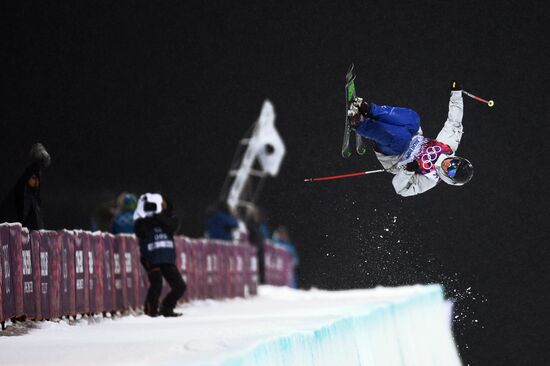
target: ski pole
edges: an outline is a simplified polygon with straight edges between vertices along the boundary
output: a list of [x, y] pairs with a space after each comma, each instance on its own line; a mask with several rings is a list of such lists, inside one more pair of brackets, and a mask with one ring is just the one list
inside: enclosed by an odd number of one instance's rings
[[359, 172], [346, 174], [330, 176], [325, 177], [311, 178], [304, 179], [304, 182], [309, 182], [322, 181], [331, 180], [342, 179], [357, 176], [370, 174], [383, 172], [387, 171], [384, 169], [381, 169], [377, 170], [365, 171]]
[[490, 107], [493, 107], [494, 105], [495, 104], [493, 100], [486, 100], [470, 93], [466, 91], [462, 90], [462, 92], [473, 99], [486, 104]]

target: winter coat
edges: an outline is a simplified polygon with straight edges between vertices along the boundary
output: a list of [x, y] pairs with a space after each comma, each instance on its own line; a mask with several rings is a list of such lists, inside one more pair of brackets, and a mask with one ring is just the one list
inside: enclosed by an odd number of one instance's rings
[[[452, 91], [449, 103], [449, 108], [448, 117], [442, 129], [437, 136], [435, 140], [424, 138], [420, 128], [418, 135], [411, 140], [411, 144], [408, 150], [404, 153], [398, 156], [388, 156], [376, 151], [376, 156], [384, 168], [395, 175], [392, 181], [396, 193], [403, 196], [410, 196], [423, 193], [437, 185], [441, 180], [438, 175], [437, 171], [440, 167], [443, 160], [454, 155], [459, 145], [463, 132], [462, 117], [463, 119], [463, 102], [462, 91]], [[427, 161], [430, 169], [422, 170], [422, 167], [415, 169], [407, 169], [407, 164], [410, 168], [411, 159], [407, 159], [406, 154], [411, 154], [411, 150], [415, 150], [414, 144], [419, 144], [418, 149], [412, 153], [412, 160]], [[438, 146], [437, 150], [434, 150], [433, 146]], [[428, 150], [431, 146], [432, 150]]]
[[178, 225], [177, 219], [164, 212], [149, 217], [137, 219], [134, 223], [134, 229], [139, 241], [140, 251], [142, 262], [146, 262], [148, 266], [162, 264], [175, 264], [176, 260], [174, 240], [174, 234]]
[[123, 211], [116, 215], [113, 222], [111, 231], [113, 234], [126, 233], [130, 234], [134, 232], [134, 218], [133, 220], [134, 212], [132, 211]]
[[207, 221], [207, 227], [208, 237], [212, 239], [228, 240], [229, 241], [233, 240], [232, 231], [238, 228], [239, 224], [236, 218], [230, 214], [222, 211], [217, 211], [208, 216]]
[[33, 174], [40, 178], [41, 168], [39, 163], [31, 163], [26, 169], [10, 192], [0, 205], [0, 222], [19, 222], [23, 226], [33, 230], [44, 229], [44, 224], [41, 209], [40, 185], [36, 188], [32, 188], [28, 186], [27, 182]]

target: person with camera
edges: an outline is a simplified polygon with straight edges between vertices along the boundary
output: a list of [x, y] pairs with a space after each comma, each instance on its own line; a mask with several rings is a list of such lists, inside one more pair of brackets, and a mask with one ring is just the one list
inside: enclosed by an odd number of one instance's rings
[[[173, 214], [173, 210], [170, 204], [159, 194], [146, 193], [139, 198], [137, 208], [134, 214], [134, 227], [135, 233], [139, 240], [141, 263], [147, 272], [150, 285], [147, 294], [144, 306], [144, 313], [152, 317], [161, 315], [167, 317], [174, 317], [182, 315], [173, 311], [177, 302], [183, 295], [186, 289], [186, 285], [176, 265], [176, 260], [174, 236], [178, 226], [177, 218]], [[163, 278], [167, 281], [171, 289], [159, 306], [159, 300], [162, 290]]]

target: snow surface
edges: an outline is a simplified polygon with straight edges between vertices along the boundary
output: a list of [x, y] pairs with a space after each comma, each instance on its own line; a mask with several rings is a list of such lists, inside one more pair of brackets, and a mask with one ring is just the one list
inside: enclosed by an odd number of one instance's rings
[[305, 291], [267, 286], [260, 287], [258, 297], [220, 301], [199, 301], [180, 306], [178, 310], [185, 315], [179, 318], [150, 318], [146, 316], [129, 316], [112, 319], [94, 318], [92, 322], [83, 319], [70, 326], [66, 321], [41, 323], [23, 336], [0, 336], [0, 365], [7, 365], [218, 365], [223, 366], [248, 365], [460, 365], [450, 326], [450, 306], [443, 298], [440, 285], [418, 286], [341, 291], [336, 292], [316, 290]]

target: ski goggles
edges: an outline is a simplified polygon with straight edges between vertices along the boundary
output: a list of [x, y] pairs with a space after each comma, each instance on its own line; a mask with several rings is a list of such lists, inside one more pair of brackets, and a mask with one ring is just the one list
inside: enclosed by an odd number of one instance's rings
[[447, 169], [447, 176], [451, 177], [449, 178], [454, 178], [457, 172], [459, 167], [460, 167], [461, 163], [459, 160], [451, 160], [451, 161]]

